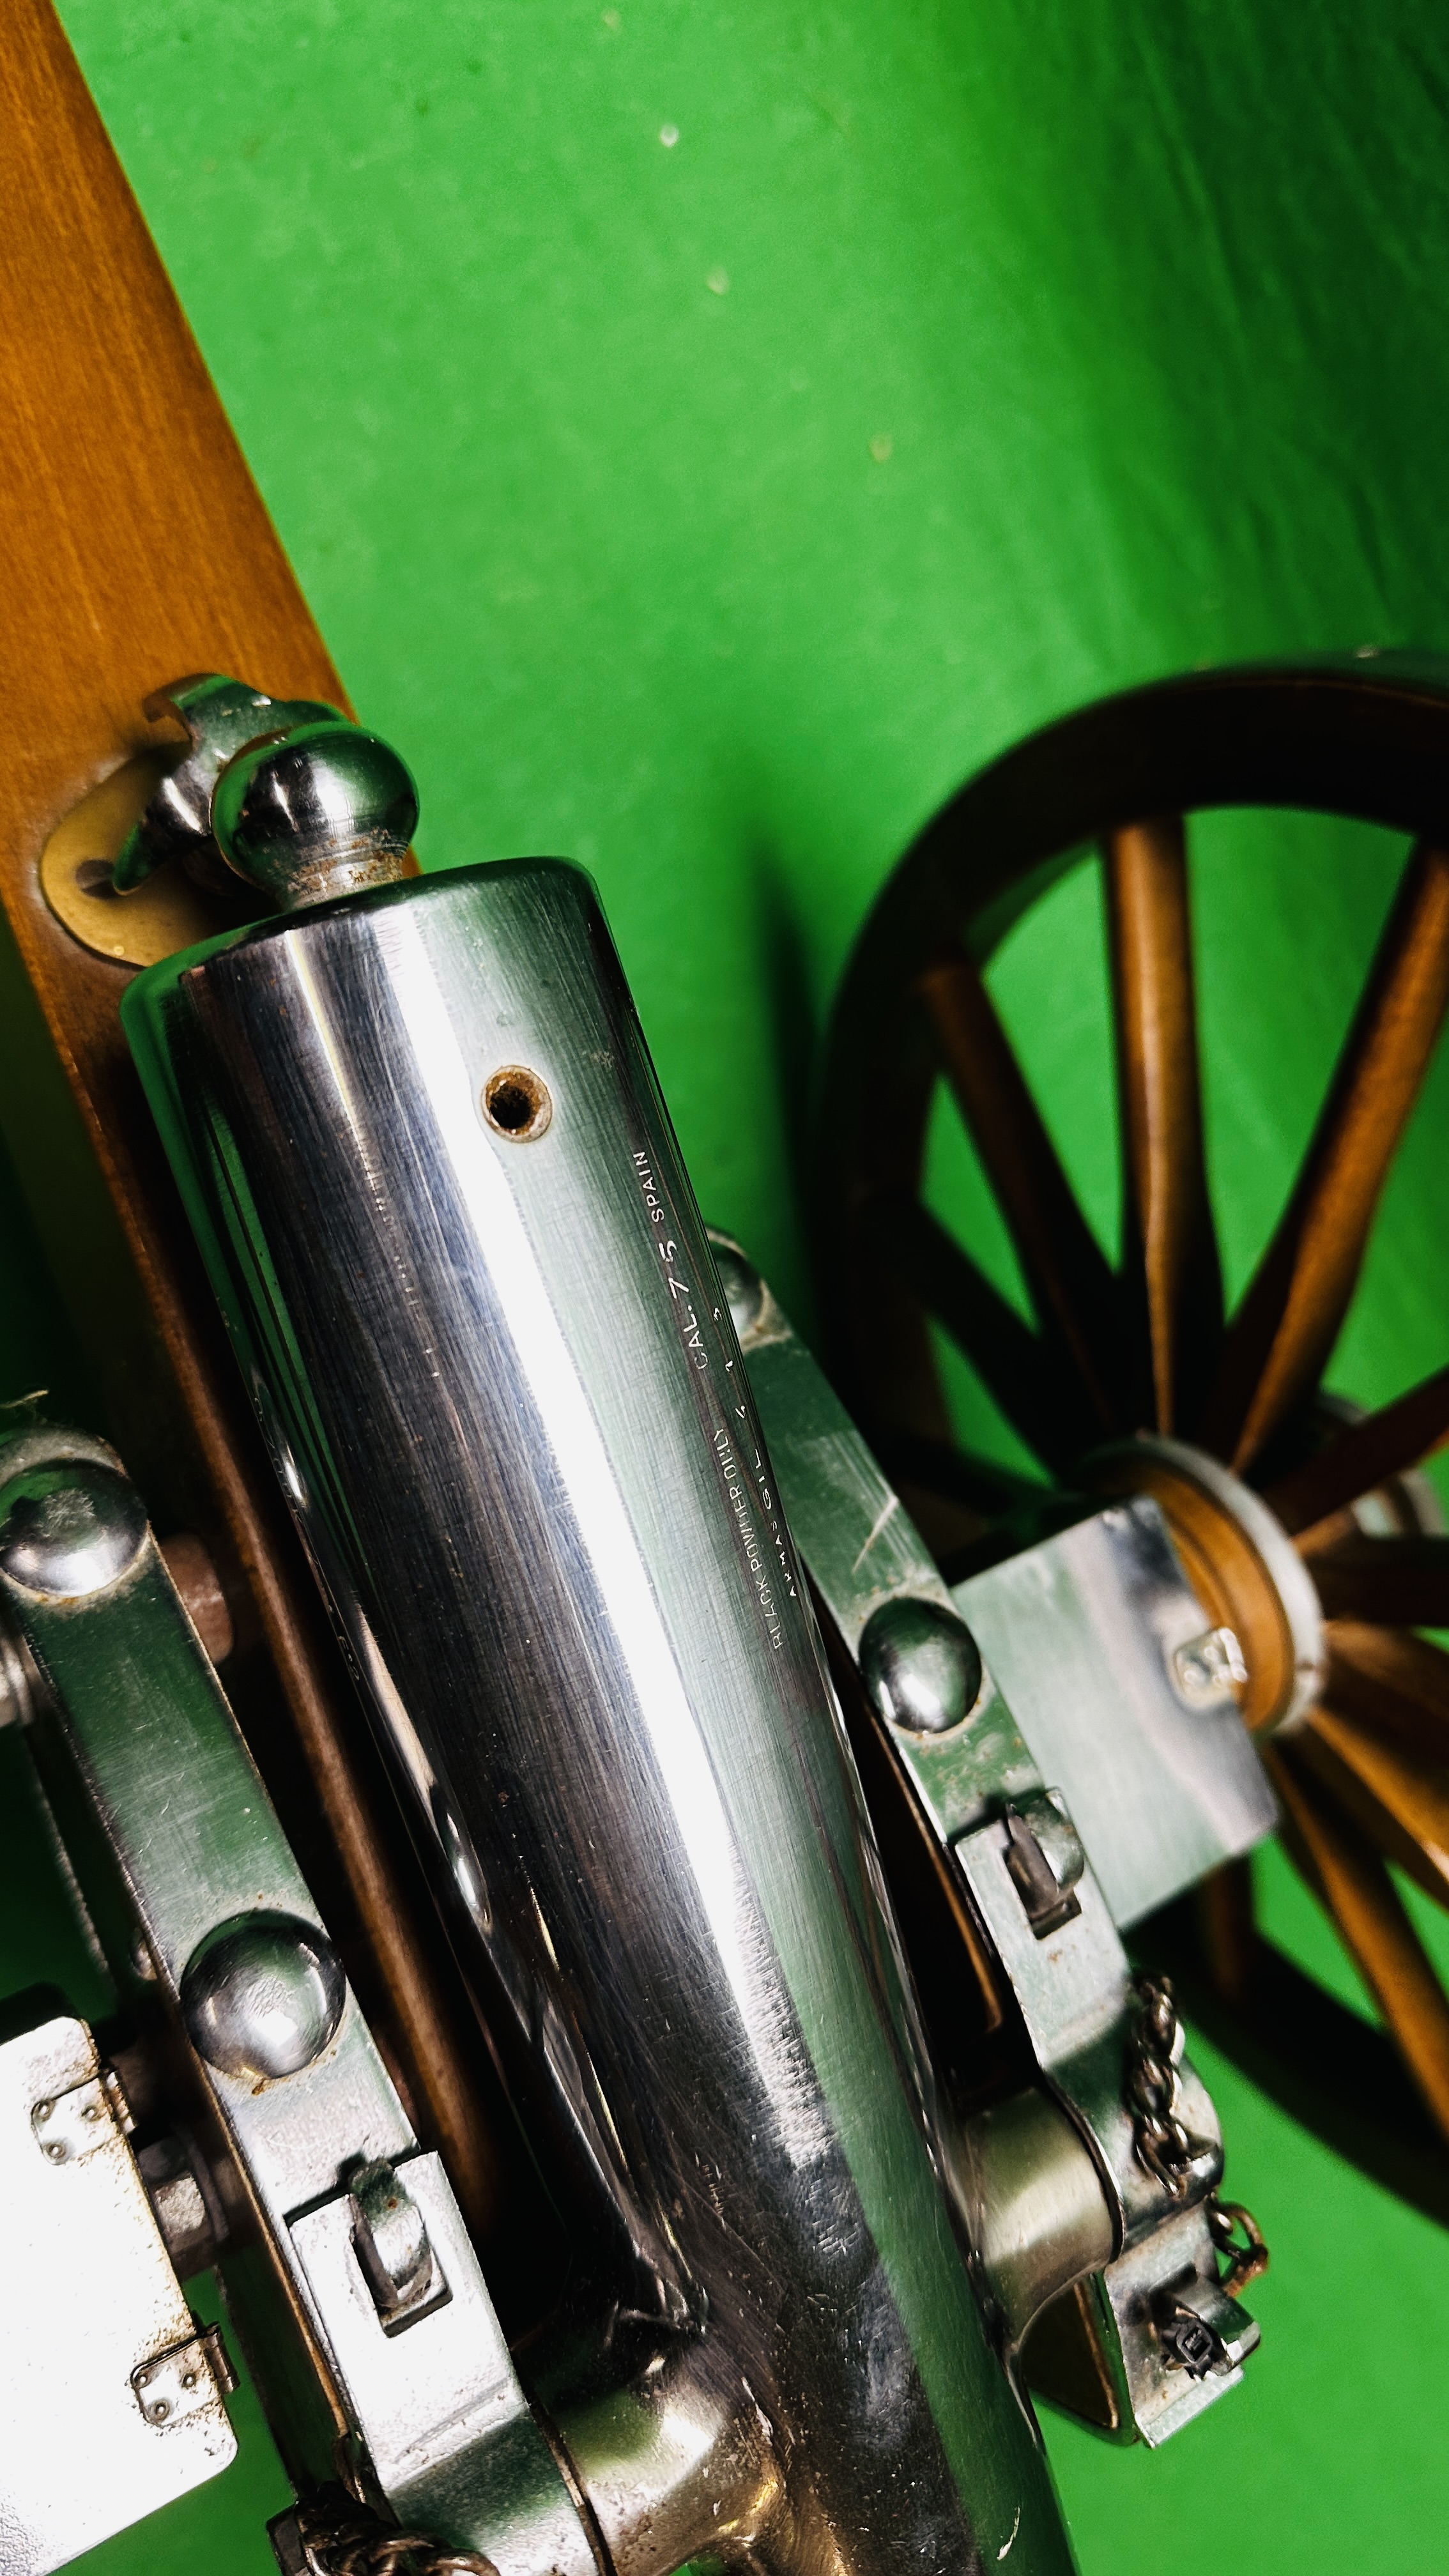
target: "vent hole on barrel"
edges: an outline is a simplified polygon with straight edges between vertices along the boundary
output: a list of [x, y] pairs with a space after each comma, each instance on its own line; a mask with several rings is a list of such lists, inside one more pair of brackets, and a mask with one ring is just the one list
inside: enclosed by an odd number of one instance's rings
[[532, 1069], [515, 1064], [499, 1068], [489, 1079], [483, 1091], [483, 1109], [491, 1127], [514, 1142], [530, 1141], [546, 1131], [552, 1116], [552, 1101], [546, 1085]]

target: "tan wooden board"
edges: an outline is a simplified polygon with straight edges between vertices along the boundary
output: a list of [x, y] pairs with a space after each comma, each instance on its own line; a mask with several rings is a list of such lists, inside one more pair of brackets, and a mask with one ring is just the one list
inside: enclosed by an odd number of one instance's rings
[[[354, 1918], [338, 1927], [422, 2128], [444, 2152], [471, 2218], [484, 2223], [493, 2204], [491, 2153], [470, 2070], [478, 2037], [442, 1962], [436, 1933], [381, 1827], [377, 1790], [347, 1736], [358, 1724], [318, 1602], [277, 1497], [121, 1036], [117, 1008], [130, 968], [73, 939], [44, 898], [39, 869], [47, 840], [88, 791], [166, 735], [140, 713], [151, 691], [186, 672], [225, 670], [280, 696], [347, 702], [59, 24], [44, 0], [12, 0], [0, 63], [0, 557], [6, 572], [0, 637], [0, 891], [13, 945], [0, 961], [0, 1118], [63, 1293], [107, 1405], [109, 1427], [160, 1522], [198, 1527], [218, 1558], [239, 1632], [232, 1686], [325, 1906]], [[279, 1676], [327, 1828], [309, 1841], [286, 1728], [268, 1724], [269, 1671]], [[39, 1003], [55, 1052], [36, 1046], [29, 987]]]

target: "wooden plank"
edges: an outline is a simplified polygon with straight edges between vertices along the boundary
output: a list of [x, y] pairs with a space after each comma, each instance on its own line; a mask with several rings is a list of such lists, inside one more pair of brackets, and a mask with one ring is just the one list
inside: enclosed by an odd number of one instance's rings
[[[280, 1676], [327, 1832], [306, 1837], [306, 1796], [281, 1802], [329, 1911], [350, 1910], [367, 1929], [371, 1961], [349, 1955], [423, 2129], [444, 2152], [475, 2226], [486, 2224], [495, 2196], [487, 2129], [467, 2072], [477, 2035], [450, 1986], [433, 1927], [389, 1846], [380, 1805], [344, 1744], [358, 1724], [312, 1585], [279, 1503], [123, 1043], [116, 1011], [127, 971], [79, 947], [48, 912], [38, 889], [38, 861], [49, 832], [89, 786], [160, 735], [142, 719], [141, 702], [159, 685], [193, 670], [227, 670], [276, 695], [346, 700], [58, 22], [44, 0], [11, 0], [0, 64], [0, 557], [5, 563], [8, 614], [0, 631], [0, 895], [14, 944], [0, 1007], [11, 1040], [26, 1044], [24, 981], [33, 989], [69, 1087], [69, 1110], [50, 1061], [28, 1052], [6, 1082], [8, 1139], [109, 1411], [112, 1434], [158, 1513], [191, 1518], [216, 1553], [237, 1621], [240, 1649], [233, 1685], [243, 1713], [267, 1737], [262, 1646]], [[257, 1746], [275, 1788], [285, 1792], [290, 1749], [281, 1729]]]

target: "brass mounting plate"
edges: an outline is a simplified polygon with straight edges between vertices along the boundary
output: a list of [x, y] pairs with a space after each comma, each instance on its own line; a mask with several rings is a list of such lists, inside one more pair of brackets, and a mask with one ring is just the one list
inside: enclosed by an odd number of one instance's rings
[[67, 931], [92, 952], [129, 968], [149, 966], [222, 931], [259, 917], [261, 907], [255, 893], [238, 882], [236, 899], [214, 893], [195, 883], [175, 860], [124, 896], [110, 887], [108, 869], [177, 755], [147, 750], [130, 758], [91, 789], [55, 828], [44, 847], [40, 863], [40, 885], [49, 908]]

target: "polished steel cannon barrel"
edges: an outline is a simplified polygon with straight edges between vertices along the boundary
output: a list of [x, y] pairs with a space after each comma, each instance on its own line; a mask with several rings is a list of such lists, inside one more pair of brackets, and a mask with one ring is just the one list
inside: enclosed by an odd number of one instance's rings
[[992, 2350], [940, 2175], [929, 2086], [888, 1903], [805, 1589], [780, 1513], [729, 1314], [617, 959], [588, 878], [562, 863], [520, 860], [387, 887], [264, 925], [150, 972], [128, 997], [127, 1024], [272, 1449], [480, 2011], [525, 2073], [521, 2113], [568, 2208], [577, 2253], [564, 2310], [520, 2362], [617, 2576], [666, 2576], [689, 2561], [805, 2576], [958, 2576], [1005, 2559], [1029, 2576], [1070, 2566], [1036, 2431]]

